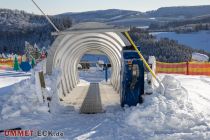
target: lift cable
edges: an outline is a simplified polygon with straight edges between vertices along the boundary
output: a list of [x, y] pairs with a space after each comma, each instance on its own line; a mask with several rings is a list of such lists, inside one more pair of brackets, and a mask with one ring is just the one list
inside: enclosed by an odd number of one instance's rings
[[48, 21], [53, 27], [56, 31], [56, 32], [60, 32], [60, 31], [55, 25], [52, 21], [44, 12], [38, 5], [34, 0], [31, 0], [34, 4], [40, 11], [45, 17]]

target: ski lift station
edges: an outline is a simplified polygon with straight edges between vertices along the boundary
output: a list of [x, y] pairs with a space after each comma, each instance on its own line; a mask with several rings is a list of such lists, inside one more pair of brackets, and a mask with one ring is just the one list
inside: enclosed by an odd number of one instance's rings
[[[78, 24], [66, 30], [53, 33], [51, 34], [57, 36], [49, 51], [46, 66], [46, 71], [48, 75], [52, 74], [54, 69], [61, 69], [61, 76], [57, 86], [58, 90], [57, 91], [59, 96], [61, 100], [65, 102], [73, 105], [77, 104], [80, 109], [80, 113], [96, 113], [104, 111], [103, 109], [106, 103], [113, 104], [117, 103], [122, 106], [126, 104], [130, 106], [135, 105], [142, 102], [142, 98], [141, 95], [144, 94], [144, 71], [142, 59], [140, 59], [138, 52], [133, 49], [132, 43], [128, 36], [126, 36], [126, 32], [129, 31], [129, 28], [123, 28], [105, 24], [103, 23], [88, 22]], [[109, 84], [105, 82], [103, 83], [85, 83], [80, 80], [78, 71], [77, 67], [83, 55], [87, 52], [92, 52], [92, 53], [103, 52], [108, 58], [112, 66], [112, 70]]]

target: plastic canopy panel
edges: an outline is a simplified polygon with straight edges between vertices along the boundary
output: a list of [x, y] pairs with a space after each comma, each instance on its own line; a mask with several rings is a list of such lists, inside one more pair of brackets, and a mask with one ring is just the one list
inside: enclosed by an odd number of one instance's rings
[[60, 84], [58, 91], [60, 97], [64, 96], [72, 91], [76, 87], [79, 82], [77, 66], [80, 61], [81, 57], [87, 52], [92, 50], [96, 50], [102, 52], [107, 55], [112, 65], [112, 72], [110, 80], [113, 87], [118, 93], [120, 89], [120, 72], [122, 65], [121, 63], [122, 59], [122, 53], [123, 47], [130, 46], [129, 41], [124, 37], [122, 33], [114, 31], [123, 31], [123, 29], [118, 29], [114, 26], [107, 25], [102, 23], [83, 23], [74, 26], [71, 28], [58, 35], [56, 39], [52, 45], [49, 51], [46, 66], [47, 74], [51, 74], [54, 68], [61, 70], [61, 79], [58, 83]]

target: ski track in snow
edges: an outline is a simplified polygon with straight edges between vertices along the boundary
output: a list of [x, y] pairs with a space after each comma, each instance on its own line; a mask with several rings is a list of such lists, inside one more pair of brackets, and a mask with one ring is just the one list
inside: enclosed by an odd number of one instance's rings
[[[150, 96], [146, 96], [144, 104], [129, 108], [123, 108], [116, 106], [107, 109], [105, 113], [93, 114], [80, 114], [76, 111], [72, 111], [72, 107], [68, 106], [60, 106], [55, 104], [58, 109], [50, 114], [45, 111], [45, 108], [38, 104], [33, 104], [34, 108], [29, 111], [25, 105], [26, 103], [30, 105], [30, 101], [35, 100], [36, 98], [33, 91], [33, 82], [30, 82], [32, 78], [22, 82], [18, 85], [20, 81], [29, 78], [30, 74], [14, 72], [0, 71], [0, 129], [3, 129], [15, 127], [22, 127], [23, 129], [42, 130], [53, 130], [61, 132], [64, 132], [64, 137], [54, 137], [53, 139], [73, 139], [77, 140], [96, 139], [101, 139], [105, 140], [110, 139], [130, 139], [134, 140], [145, 139], [157, 140], [168, 139], [172, 140], [183, 139], [210, 139], [210, 81], [210, 77], [201, 76], [169, 75], [173, 78], [180, 82], [182, 87], [187, 90], [187, 95], [183, 96], [184, 90], [180, 90], [178, 94], [167, 93], [168, 95], [163, 96], [159, 94], [155, 94]], [[99, 71], [100, 72], [94, 71], [90, 72], [96, 74], [96, 81], [104, 81], [103, 72]], [[84, 73], [80, 73], [80, 76], [85, 79], [92, 74]], [[52, 139], [51, 137], [33, 137], [30, 139]], [[47, 79], [47, 86], [53, 85], [53, 79]], [[12, 113], [10, 117], [3, 118], [4, 115], [9, 116], [9, 114], [2, 114], [2, 108], [5, 112]], [[165, 74], [160, 74], [160, 79], [168, 75]], [[27, 90], [27, 91], [32, 90], [28, 93], [20, 94]], [[93, 78], [89, 82], [95, 82]], [[24, 84], [25, 85], [21, 88], [20, 84]], [[3, 137], [0, 133], [0, 139]], [[24, 101], [20, 100], [25, 97]], [[31, 93], [31, 97], [27, 95]], [[36, 107], [40, 109], [36, 111]], [[177, 97], [181, 94], [180, 98]], [[174, 99], [175, 96], [178, 99]]]
[[0, 70], [0, 88], [4, 88], [8, 86], [12, 85], [26, 79], [30, 77], [31, 74], [29, 73], [22, 72], [8, 71]]
[[210, 125], [210, 79], [209, 77], [201, 76], [187, 76], [190, 78], [184, 78], [179, 76], [177, 77], [181, 82], [182, 80], [182, 86], [183, 86], [187, 89], [189, 96], [190, 99], [193, 105], [193, 106], [196, 110], [198, 112], [202, 113], [204, 118], [208, 121], [209, 124], [207, 125]]

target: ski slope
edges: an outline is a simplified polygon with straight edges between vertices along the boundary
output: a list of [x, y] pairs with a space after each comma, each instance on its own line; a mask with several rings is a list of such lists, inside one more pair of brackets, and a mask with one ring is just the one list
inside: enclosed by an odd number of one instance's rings
[[[64, 132], [64, 137], [55, 137], [54, 139], [73, 139], [77, 140], [94, 139], [100, 139], [104, 140], [111, 139], [131, 139], [135, 140], [144, 139], [158, 140], [167, 139], [173, 140], [182, 139], [193, 139], [197, 140], [210, 139], [210, 77], [200, 76], [172, 75], [168, 75], [164, 74], [158, 75], [163, 82], [166, 88], [166, 92], [165, 95], [160, 95], [157, 87], [154, 94], [149, 96], [144, 96], [144, 103], [135, 107], [130, 107], [121, 108], [119, 104], [110, 104], [110, 106], [105, 107], [106, 112], [95, 114], [81, 114], [70, 105], [63, 102], [59, 103], [55, 95], [53, 95], [53, 99], [51, 105], [51, 113], [47, 113], [48, 109], [44, 104], [39, 104], [35, 92], [33, 72], [31, 77], [29, 78], [27, 74], [13, 74], [18, 76], [10, 77], [7, 71], [0, 71], [0, 75], [5, 75], [0, 78], [0, 97], [1, 101], [0, 114], [0, 130], [16, 127], [20, 127], [24, 129], [41, 130], [53, 130], [61, 132]], [[46, 83], [49, 94], [55, 90], [55, 85], [59, 73], [54, 73], [52, 77], [46, 77]], [[48, 137], [31, 137], [31, 139], [53, 139]], [[80, 74], [82, 77], [89, 76], [88, 72]], [[94, 75], [101, 74], [101, 71], [95, 71]], [[103, 85], [103, 75], [100, 80]], [[89, 83], [82, 80], [83, 84], [87, 84]], [[0, 133], [0, 138], [3, 137]], [[95, 76], [98, 78], [101, 76]]]
[[171, 39], [176, 40], [181, 44], [183, 44], [193, 48], [198, 49], [204, 50], [208, 52], [210, 52], [210, 31], [198, 31], [200, 32], [184, 33], [178, 33], [180, 34], [173, 32], [158, 32], [150, 33], [153, 35], [157, 37], [157, 39], [166, 38], [167, 38]]
[[10, 71], [0, 70], [0, 88], [6, 87], [12, 85], [21, 81], [30, 77], [30, 73], [20, 72]]

